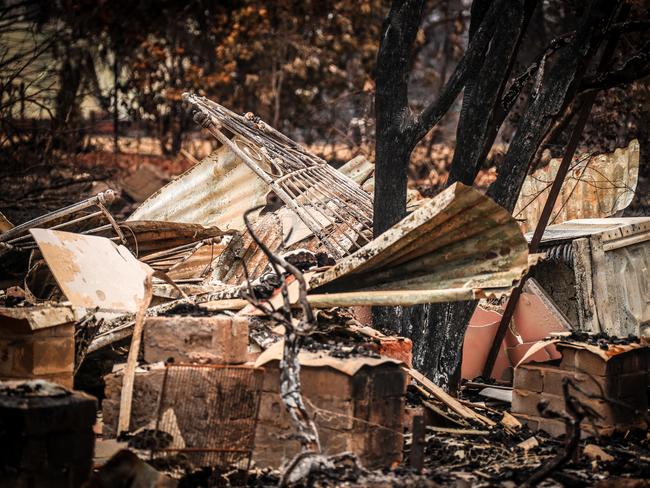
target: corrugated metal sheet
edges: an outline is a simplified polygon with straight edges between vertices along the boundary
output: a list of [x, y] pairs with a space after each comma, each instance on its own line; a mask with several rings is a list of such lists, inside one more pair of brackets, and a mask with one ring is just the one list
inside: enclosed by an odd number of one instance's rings
[[535, 271], [538, 280], [570, 319], [574, 327], [592, 332], [603, 332], [618, 336], [647, 334], [650, 322], [650, 282], [647, 271], [650, 267], [650, 217], [579, 219], [547, 227], [543, 237], [543, 249], [551, 258], [540, 265]]
[[[575, 163], [567, 175], [551, 216], [550, 224], [559, 223], [574, 219], [608, 217], [626, 208], [631, 202], [634, 195], [638, 180], [640, 149], [638, 140], [632, 140], [627, 148], [616, 149], [614, 153], [594, 156]], [[562, 159], [552, 159], [549, 164], [526, 178], [513, 215], [520, 220], [524, 231], [533, 230], [538, 221]]]
[[227, 245], [224, 241], [219, 242], [202, 242], [199, 247], [181, 260], [170, 267], [167, 271], [167, 275], [173, 280], [182, 280], [204, 278], [209, 276]]
[[[625, 217], [623, 218], [581, 219], [572, 220], [562, 223], [549, 226], [545, 229], [541, 243], [548, 244], [584, 237], [600, 234], [602, 239], [606, 241], [621, 238], [628, 235], [650, 232], [650, 217]], [[529, 242], [532, 238], [534, 232], [529, 232], [524, 235]]]
[[[264, 203], [269, 189], [267, 185], [249, 168], [244, 164], [226, 147], [222, 147], [155, 193], [142, 204], [127, 220], [146, 220], [191, 223], [218, 227], [225, 230], [244, 230], [243, 214], [247, 209]], [[246, 151], [247, 143], [236, 136], [232, 141]]]
[[226, 234], [216, 227], [207, 227], [197, 224], [180, 223], [176, 222], [144, 221], [129, 221], [119, 225], [125, 236], [127, 244], [136, 256], [145, 260], [152, 254], [209, 239], [219, 239]]
[[317, 306], [382, 305], [406, 305], [453, 300], [463, 300], [503, 294], [529, 269], [528, 247], [516, 221], [507, 211], [476, 190], [457, 183], [448, 188], [366, 246], [310, 280], [310, 302]]

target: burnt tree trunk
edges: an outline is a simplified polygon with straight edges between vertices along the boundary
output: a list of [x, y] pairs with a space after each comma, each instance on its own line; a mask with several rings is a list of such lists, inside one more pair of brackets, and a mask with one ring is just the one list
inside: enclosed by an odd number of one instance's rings
[[553, 124], [575, 98], [581, 81], [585, 74], [589, 63], [600, 44], [597, 34], [611, 22], [617, 9], [617, 2], [605, 0], [595, 0], [586, 6], [573, 41], [560, 49], [557, 54], [557, 58], [548, 71], [537, 95], [531, 101], [509, 147], [504, 160], [498, 171], [498, 177], [487, 193], [498, 203], [512, 212], [527, 173], [538, 149]]
[[404, 216], [406, 211], [407, 177], [407, 167], [414, 144], [410, 110], [408, 106], [408, 84], [411, 60], [411, 52], [423, 11], [424, 0], [407, 0], [403, 2], [394, 2], [383, 26], [382, 35], [377, 61], [376, 76], [375, 114], [376, 118], [376, 156], [375, 165], [376, 171], [374, 209], [374, 236], [381, 234]]
[[[409, 58], [407, 54], [413, 41], [406, 33], [416, 36], [412, 25], [421, 17], [422, 2], [394, 2], [385, 24], [377, 65], [376, 117], [377, 121], [375, 202], [375, 236], [380, 234], [402, 218], [405, 213], [407, 176], [406, 171], [413, 147], [442, 117], [450, 108], [462, 89], [466, 90], [459, 130], [474, 135], [476, 118], [491, 112], [504, 87], [511, 69], [519, 40], [524, 29], [523, 2], [493, 2], [479, 0], [473, 3], [469, 47], [438, 99], [417, 116], [413, 116], [408, 107], [407, 91]], [[456, 302], [409, 307], [375, 308], [374, 323], [387, 332], [398, 333], [413, 339], [415, 366], [440, 385], [449, 388], [455, 384], [460, 363], [459, 357], [466, 325], [475, 307], [475, 302]], [[478, 160], [486, 145], [491, 146], [486, 140], [489, 132], [486, 128], [482, 133], [468, 141], [468, 151], [476, 153], [472, 161], [463, 162], [464, 173], [474, 175], [479, 166]], [[486, 55], [494, 64], [486, 68], [491, 72], [500, 71], [499, 76], [485, 80], [477, 79], [486, 66]], [[513, 23], [504, 23], [499, 18], [505, 15]], [[494, 40], [495, 32], [507, 39]], [[484, 99], [486, 92], [492, 94], [490, 98]], [[473, 114], [477, 106], [482, 112]]]
[[[553, 62], [538, 63], [524, 76], [517, 77], [504, 95], [527, 26], [534, 11], [542, 3], [535, 0], [501, 1], [477, 0], [472, 4], [469, 46], [438, 99], [416, 116], [409, 109], [407, 87], [412, 46], [422, 14], [423, 2], [394, 0], [385, 22], [377, 61], [375, 102], [377, 126], [374, 232], [377, 237], [405, 215], [407, 169], [412, 149], [449, 109], [464, 87], [463, 106], [457, 129], [456, 151], [452, 163], [449, 182], [459, 181], [471, 185], [523, 85], [536, 80], [524, 115], [489, 194], [497, 202], [512, 211], [527, 172], [539, 146], [553, 123], [574, 99], [590, 61], [603, 37], [598, 35], [613, 18], [618, 3], [604, 0], [594, 0], [585, 4], [575, 32], [561, 45]], [[401, 334], [411, 338], [414, 345], [414, 365], [440, 386], [454, 391], [459, 375], [463, 340], [467, 324], [477, 303], [470, 301], [410, 307], [374, 309], [374, 324], [386, 332]], [[547, 63], [551, 67], [544, 73]]]

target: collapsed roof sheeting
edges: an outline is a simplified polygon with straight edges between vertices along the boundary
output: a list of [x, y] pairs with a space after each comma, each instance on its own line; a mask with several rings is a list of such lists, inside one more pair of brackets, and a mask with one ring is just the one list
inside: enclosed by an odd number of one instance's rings
[[154, 221], [130, 221], [119, 224], [124, 232], [126, 243], [136, 256], [145, 260], [155, 253], [163, 252], [181, 246], [192, 245], [205, 240], [213, 240], [218, 241], [227, 234], [216, 227], [207, 227], [197, 224]]
[[[264, 203], [269, 189], [263, 181], [227, 147], [222, 147], [149, 197], [126, 221], [147, 220], [192, 223], [208, 226], [217, 226], [225, 230], [244, 230], [243, 214], [247, 209]], [[235, 136], [233, 143], [252, 154], [245, 140]]]
[[[574, 163], [564, 182], [550, 219], [549, 224], [560, 223], [575, 219], [608, 217], [626, 208], [633, 199], [638, 180], [640, 153], [639, 141], [635, 139], [631, 141], [627, 148], [619, 148], [610, 154], [602, 154], [582, 159]], [[533, 230], [538, 221], [562, 159], [552, 159], [548, 165], [527, 176], [524, 182], [514, 213], [515, 218], [523, 220], [522, 225], [523, 230]]]
[[529, 258], [527, 244], [516, 221], [507, 211], [479, 192], [469, 187], [456, 183], [428, 202], [366, 246], [310, 280], [309, 302], [316, 306], [385, 305], [400, 305], [481, 298], [506, 293], [529, 268]]

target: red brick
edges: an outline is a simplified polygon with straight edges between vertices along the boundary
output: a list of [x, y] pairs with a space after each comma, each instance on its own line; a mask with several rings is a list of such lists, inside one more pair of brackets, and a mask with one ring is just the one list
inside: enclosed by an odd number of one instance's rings
[[[635, 423], [635, 409], [643, 410], [643, 405], [637, 405], [634, 398], [630, 399], [616, 399], [630, 406], [629, 407], [608, 402], [603, 400], [592, 399], [572, 390], [571, 394], [576, 397], [579, 401], [590, 407], [600, 417], [596, 419], [592, 419], [596, 425], [601, 426], [629, 425]], [[559, 412], [566, 411], [565, 400], [563, 396], [544, 393], [531, 392], [517, 389], [513, 391], [512, 412], [532, 416], [539, 416], [540, 413], [537, 407], [543, 399], [552, 411]]]
[[355, 418], [361, 419], [373, 424], [379, 424], [393, 428], [401, 425], [406, 403], [402, 397], [389, 397], [381, 399], [358, 400], [355, 404]]
[[514, 380], [513, 387], [516, 389], [521, 389], [529, 391], [539, 392], [543, 391], [543, 385], [544, 379], [543, 375], [547, 368], [532, 363], [530, 364], [524, 364], [517, 367], [514, 372]]
[[53, 337], [46, 341], [38, 341], [34, 343], [33, 352], [33, 373], [35, 377], [42, 374], [52, 374], [64, 372], [68, 372], [72, 373], [74, 369], [75, 346], [73, 337]]
[[[520, 414], [516, 414], [515, 417], [523, 423], [527, 425], [532, 431], [536, 431], [540, 430], [545, 432], [554, 437], [560, 437], [566, 434], [566, 425], [564, 421], [557, 419], [538, 417], [540, 416], [531, 416]], [[597, 433], [591, 424], [587, 423], [583, 423], [581, 426], [581, 438], [590, 437], [596, 435], [610, 435], [614, 432], [614, 428], [598, 428]]]
[[303, 367], [301, 370], [301, 383], [303, 393], [307, 396], [317, 396], [321, 398], [350, 398], [352, 395], [352, 380], [350, 376], [345, 374], [330, 367]]
[[413, 345], [411, 339], [396, 336], [378, 337], [379, 343], [370, 347], [379, 354], [402, 362], [410, 368], [412, 365], [412, 353]]
[[598, 355], [584, 349], [577, 349], [559, 346], [559, 349], [562, 354], [561, 368], [567, 370], [573, 370], [598, 376], [617, 374], [632, 373], [642, 371], [648, 371], [650, 364], [650, 348], [644, 348], [628, 351], [614, 356], [605, 361]]
[[232, 317], [224, 315], [215, 317], [218, 321], [213, 330], [212, 344], [213, 352], [217, 357], [217, 361], [226, 364], [241, 364], [246, 362], [248, 358], [249, 330], [249, 319], [246, 317], [238, 316]]
[[[633, 397], [636, 395], [645, 398], [645, 395], [638, 395], [639, 392], [644, 391], [648, 386], [648, 374], [644, 371], [616, 375], [598, 376], [577, 372], [568, 372], [557, 369], [546, 372], [544, 378], [544, 392], [556, 395], [563, 395], [562, 382], [565, 377], [569, 379], [583, 392], [588, 395], [597, 396], [605, 399], [609, 398], [614, 399]], [[570, 386], [570, 391], [574, 391], [574, 387]]]
[[[130, 430], [136, 430], [155, 420], [158, 401], [165, 369], [161, 364], [150, 368], [136, 370], [134, 382]], [[107, 437], [116, 437], [119, 413], [123, 372], [121, 372], [109, 374], [104, 377], [105, 385], [105, 398], [102, 402], [103, 424], [103, 434]]]
[[539, 393], [517, 388], [518, 389], [513, 389], [512, 404], [511, 409], [513, 413], [527, 414], [532, 416], [539, 415], [538, 404], [541, 397]]
[[55, 377], [57, 382], [71, 387], [74, 367], [74, 324], [64, 324], [62, 325], [21, 333], [0, 331], [0, 379], [51, 379]]
[[402, 422], [403, 431], [409, 434], [412, 430], [413, 424], [413, 418], [417, 416], [421, 416], [425, 415], [423, 406], [411, 407], [405, 407]]
[[260, 401], [258, 420], [261, 422], [267, 422], [282, 428], [289, 428], [291, 425], [291, 420], [288, 414], [279, 394], [277, 393], [263, 392]]
[[[353, 377], [329, 367], [316, 367], [302, 366], [301, 371], [302, 390], [308, 411], [318, 410], [314, 418], [321, 435], [321, 443], [325, 453], [335, 453], [348, 450], [360, 456], [362, 464], [367, 467], [385, 467], [401, 458], [402, 442], [402, 424], [406, 375], [400, 367], [390, 364], [373, 367], [364, 366]], [[258, 466], [279, 467], [282, 460], [291, 459], [298, 451], [298, 445], [293, 449], [287, 449], [284, 441], [278, 444], [277, 437], [293, 433], [293, 428], [283, 404], [279, 404], [279, 370], [275, 361], [265, 364], [264, 389], [256, 438], [256, 447], [253, 459]], [[386, 443], [386, 434], [377, 434], [376, 431], [389, 432], [390, 442]], [[283, 445], [280, 451], [279, 444]]]

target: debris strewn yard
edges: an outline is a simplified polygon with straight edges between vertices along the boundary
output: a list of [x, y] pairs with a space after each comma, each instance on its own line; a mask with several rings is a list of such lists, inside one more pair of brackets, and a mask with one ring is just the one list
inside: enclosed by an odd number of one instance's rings
[[[120, 134], [118, 96], [160, 90], [170, 77], [150, 86], [139, 77], [157, 72], [137, 51], [158, 37], [156, 15], [143, 34], [103, 32], [95, 39], [120, 38], [126, 46], [110, 45], [114, 102], [112, 137], [83, 136], [95, 146], [112, 143], [113, 159], [70, 162], [59, 118], [46, 153], [62, 157], [57, 170], [34, 170], [31, 183], [19, 170], [7, 176], [0, 212], [0, 487], [366, 486], [370, 487], [505, 486], [646, 486], [650, 477], [650, 229], [647, 130], [631, 131], [613, 146], [590, 152], [579, 146], [590, 114], [606, 105], [596, 94], [646, 77], [647, 43], [634, 52], [637, 33], [648, 27], [633, 3], [592, 1], [579, 17], [552, 2], [475, 2], [468, 8], [441, 1], [449, 16], [456, 7], [456, 43], [466, 29], [468, 44], [449, 79], [444, 65], [439, 99], [415, 113], [408, 105], [408, 70], [422, 66], [405, 64], [414, 43], [426, 52], [442, 10], [425, 2], [394, 2], [387, 12], [371, 1], [353, 7], [333, 6], [346, 43], [355, 30], [343, 20], [361, 8], [356, 26], [371, 24], [377, 8], [387, 16], [376, 47], [373, 78], [362, 85], [375, 96], [374, 149], [367, 151], [366, 121], [349, 122], [357, 151], [335, 152], [330, 161], [305, 126], [302, 133], [282, 122], [280, 94], [284, 81], [298, 93], [287, 66], [272, 64], [274, 107], [270, 119], [224, 106], [213, 90], [193, 85], [178, 72], [165, 93], [175, 107], [141, 119], [157, 121], [162, 154], [146, 158]], [[517, 55], [528, 25], [541, 20], [555, 33], [557, 17], [575, 26], [557, 38], [516, 77], [512, 68], [532, 61], [531, 52]], [[438, 150], [440, 161], [423, 178], [422, 161], [431, 161], [436, 133], [429, 135], [463, 89], [454, 150]], [[169, 68], [177, 61], [194, 81], [212, 76], [179, 46], [150, 46]], [[265, 25], [270, 12], [253, 1], [247, 9], [231, 6], [228, 29]], [[233, 32], [213, 52], [221, 58], [227, 45], [238, 44], [237, 59], [257, 60], [255, 43]], [[306, 43], [290, 69], [315, 74], [327, 49], [312, 53]], [[94, 30], [117, 12], [72, 2]], [[57, 6], [39, 28], [67, 25], [70, 37], [81, 27]], [[38, 142], [7, 131], [0, 155]], [[29, 19], [31, 3], [0, 3], [0, 24], [12, 12]], [[288, 55], [300, 33], [274, 33], [273, 46]], [[204, 29], [213, 10], [188, 3], [187, 10], [204, 16], [185, 34]], [[621, 35], [631, 38], [621, 50], [627, 62], [615, 69], [610, 62]], [[428, 136], [429, 155], [408, 163], [413, 149]], [[29, 118], [16, 107], [2, 121], [26, 125]], [[169, 128], [194, 126], [191, 145]], [[340, 35], [320, 30], [312, 42], [319, 45]], [[162, 11], [186, 20], [186, 11], [164, 3]], [[162, 102], [144, 98], [127, 116]], [[21, 177], [29, 189], [11, 205], [9, 193], [19, 191]], [[14, 92], [2, 88], [0, 102], [10, 104]], [[13, 70], [12, 47], [0, 57]], [[37, 96], [24, 86], [19, 91], [34, 104]], [[75, 70], [73, 49], [62, 69]], [[249, 72], [240, 85], [262, 83]], [[179, 156], [160, 163], [172, 146]], [[128, 77], [119, 70], [120, 55], [129, 69]], [[67, 123], [80, 116], [69, 107]], [[332, 58], [328, 77], [338, 69]], [[68, 106], [59, 96], [57, 111]], [[527, 99], [525, 111], [514, 103]]]

